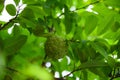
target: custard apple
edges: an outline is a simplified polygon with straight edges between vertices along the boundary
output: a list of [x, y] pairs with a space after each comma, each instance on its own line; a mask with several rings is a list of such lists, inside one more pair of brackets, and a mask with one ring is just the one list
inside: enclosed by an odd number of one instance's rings
[[33, 34], [36, 36], [42, 36], [44, 33], [44, 26], [39, 24], [37, 24], [35, 28], [33, 30]]
[[65, 40], [53, 34], [49, 36], [48, 36], [45, 44], [45, 48], [46, 56], [51, 59], [54, 60], [61, 58], [65, 56], [67, 52], [67, 46]]

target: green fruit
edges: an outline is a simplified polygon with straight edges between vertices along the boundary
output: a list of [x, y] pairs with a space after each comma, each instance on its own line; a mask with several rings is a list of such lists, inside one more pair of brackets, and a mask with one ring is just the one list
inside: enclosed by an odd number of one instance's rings
[[65, 41], [63, 41], [65, 40], [57, 36], [53, 35], [55, 34], [50, 34], [52, 35], [48, 36], [47, 40], [45, 44], [45, 50], [47, 57], [53, 59], [53, 60], [61, 58], [65, 56], [67, 52], [67, 46]]
[[44, 28], [41, 24], [41, 27], [40, 25], [36, 25], [36, 26], [33, 30], [33, 34], [36, 36], [42, 36], [44, 33]]

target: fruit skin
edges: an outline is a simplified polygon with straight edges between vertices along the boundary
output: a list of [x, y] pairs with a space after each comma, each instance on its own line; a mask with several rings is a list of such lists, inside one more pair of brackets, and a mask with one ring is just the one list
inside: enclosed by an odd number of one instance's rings
[[49, 36], [48, 35], [45, 45], [45, 50], [47, 57], [54, 60], [64, 57], [67, 53], [67, 46], [65, 41], [63, 41], [65, 40], [53, 34]]
[[39, 36], [38, 37], [43, 35], [44, 33], [44, 26], [39, 24], [37, 25], [36, 26], [33, 30], [34, 31], [32, 31], [35, 36]]

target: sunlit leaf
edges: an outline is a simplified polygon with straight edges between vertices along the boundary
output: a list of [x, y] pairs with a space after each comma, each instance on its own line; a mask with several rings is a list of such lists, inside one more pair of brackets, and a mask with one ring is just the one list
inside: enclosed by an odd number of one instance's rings
[[26, 75], [36, 77], [34, 78], [45, 80], [53, 80], [53, 78], [52, 74], [51, 74], [44, 68], [34, 64], [34, 66], [32, 63], [31, 65], [27, 65], [29, 66], [23, 71]]
[[106, 0], [105, 3], [106, 4], [113, 7], [117, 7], [120, 8], [120, 3], [119, 5], [120, 1], [118, 0], [113, 1], [115, 0]]
[[103, 19], [101, 19], [100, 24], [98, 26], [98, 31], [97, 29], [98, 33], [98, 34], [102, 34], [109, 30], [112, 26], [114, 23], [114, 18], [112, 14], [108, 14], [108, 16], [107, 16]]
[[96, 28], [98, 21], [97, 17], [93, 15], [91, 15], [86, 18], [85, 28], [85, 32], [88, 34], [89, 34]]
[[[10, 0], [0, 0], [0, 80], [65, 80], [63, 79], [70, 80], [108, 80], [114, 78], [117, 80], [119, 79], [120, 63], [119, 59], [120, 57], [120, 8], [120, 0], [99, 0], [101, 1], [95, 0], [21, 0], [13, 0], [13, 3], [6, 4]], [[51, 34], [62, 37], [66, 43], [67, 47], [68, 47], [68, 51], [65, 57], [55, 60], [46, 58], [45, 47], [46, 37]], [[60, 47], [59, 42], [57, 45], [61, 50], [66, 47]], [[5, 10], [9, 15], [8, 17], [5, 12]], [[17, 10], [19, 10], [19, 14], [17, 14]], [[112, 73], [112, 75], [109, 74]]]

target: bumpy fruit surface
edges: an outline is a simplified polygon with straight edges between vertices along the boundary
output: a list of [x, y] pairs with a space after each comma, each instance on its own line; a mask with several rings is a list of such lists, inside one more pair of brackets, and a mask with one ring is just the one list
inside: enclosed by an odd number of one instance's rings
[[59, 37], [54, 35], [50, 35], [47, 39], [46, 43], [45, 44], [45, 50], [47, 57], [53, 59], [57, 59], [61, 58], [65, 56], [67, 52], [67, 47], [66, 43], [63, 39]]
[[41, 25], [36, 25], [36, 26], [33, 30], [33, 34], [36, 36], [42, 36], [44, 33], [44, 27]]

